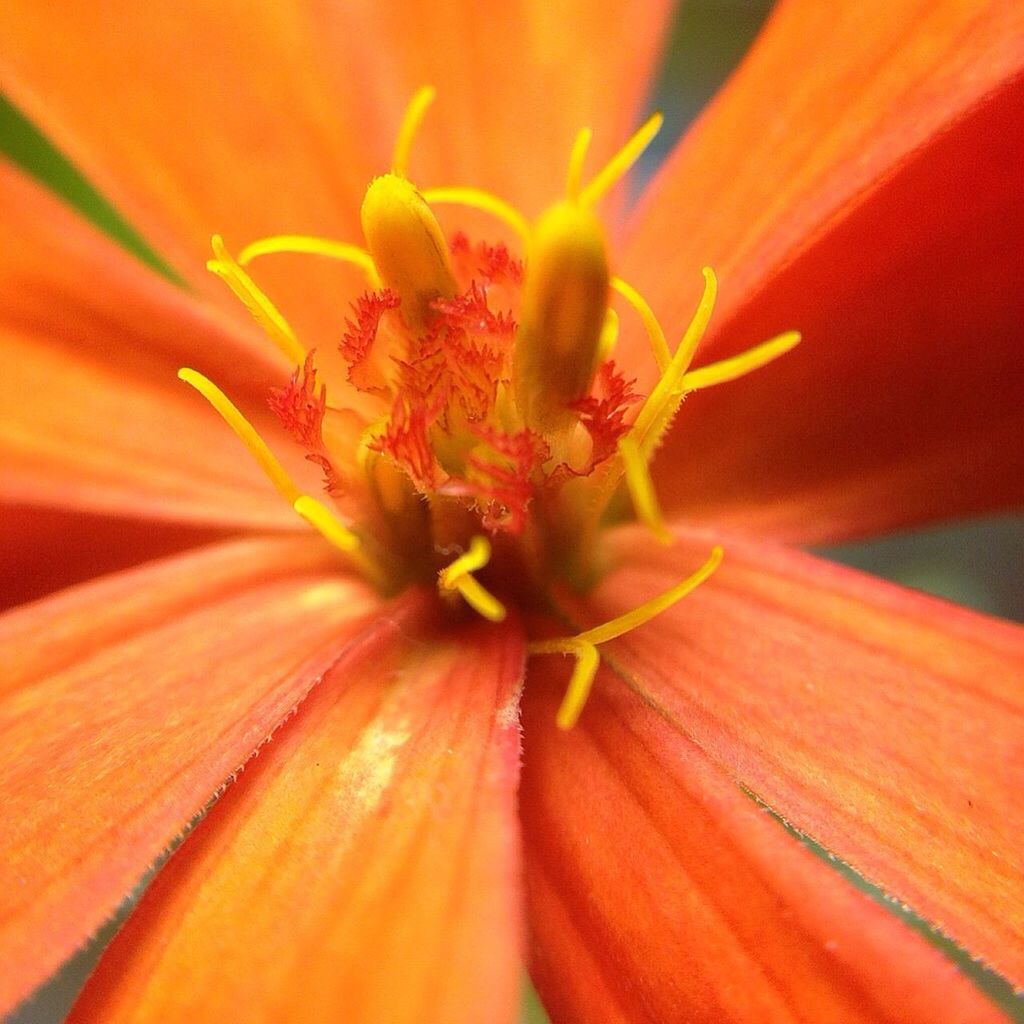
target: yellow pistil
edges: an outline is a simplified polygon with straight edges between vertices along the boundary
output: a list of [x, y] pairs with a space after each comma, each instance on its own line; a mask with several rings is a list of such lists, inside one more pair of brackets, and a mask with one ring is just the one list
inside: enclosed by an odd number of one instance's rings
[[491, 544], [482, 534], [472, 537], [468, 550], [439, 572], [438, 577], [438, 588], [441, 593], [459, 593], [470, 606], [483, 617], [493, 622], [502, 622], [506, 616], [506, 610], [503, 604], [474, 578], [473, 573], [485, 567], [491, 559]]
[[361, 220], [367, 247], [382, 282], [401, 299], [401, 316], [412, 330], [422, 330], [430, 318], [432, 301], [440, 297], [451, 298], [457, 290], [450, 262], [447, 243], [429, 205], [409, 181], [395, 174], [385, 174], [373, 180], [367, 190], [361, 209]]
[[380, 288], [380, 282], [371, 255], [363, 248], [349, 243], [303, 235], [279, 235], [260, 239], [244, 247], [238, 257], [238, 264], [244, 267], [254, 259], [266, 255], [285, 253], [306, 254], [318, 255], [354, 265], [363, 270], [372, 288]]
[[694, 573], [673, 587], [636, 608], [601, 625], [572, 636], [531, 642], [528, 646], [528, 652], [535, 655], [552, 654], [570, 654], [577, 660], [565, 695], [555, 721], [561, 729], [569, 729], [576, 723], [589, 695], [599, 664], [597, 647], [639, 627], [675, 604], [711, 576], [723, 559], [723, 548], [716, 546], [705, 563]]
[[603, 229], [593, 213], [575, 204], [559, 202], [542, 215], [534, 229], [529, 260], [523, 287], [519, 330], [516, 337], [513, 361], [513, 383], [518, 406], [528, 425], [544, 433], [562, 429], [575, 418], [569, 404], [587, 395], [596, 369], [607, 309], [609, 273]]
[[282, 353], [295, 365], [302, 365], [306, 354], [289, 324], [246, 272], [232, 259], [219, 235], [214, 235], [211, 243], [216, 258], [207, 262], [207, 268], [223, 280], [235, 295], [245, 306]]

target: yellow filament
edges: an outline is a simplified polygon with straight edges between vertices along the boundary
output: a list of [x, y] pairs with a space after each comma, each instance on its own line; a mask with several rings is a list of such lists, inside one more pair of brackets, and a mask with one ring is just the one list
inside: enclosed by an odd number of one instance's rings
[[735, 356], [687, 372], [682, 380], [682, 386], [687, 392], [701, 389], [734, 380], [762, 367], [794, 348], [802, 338], [798, 332], [791, 331], [782, 334]]
[[302, 365], [306, 354], [291, 328], [276, 308], [246, 273], [229, 255], [220, 235], [213, 235], [212, 246], [216, 258], [207, 262], [207, 269], [221, 278], [247, 309], [285, 356], [296, 365]]
[[355, 265], [364, 271], [373, 287], [379, 287], [380, 283], [373, 261], [369, 253], [360, 247], [349, 243], [303, 235], [279, 235], [258, 240], [246, 246], [238, 255], [238, 265], [247, 266], [252, 260], [265, 255], [284, 253], [298, 253], [319, 255]]
[[576, 724], [588, 698], [599, 667], [600, 657], [596, 646], [592, 643], [574, 638], [564, 638], [556, 640], [541, 641], [530, 644], [528, 649], [531, 654], [567, 654], [575, 657], [575, 664], [563, 699], [556, 715], [556, 723], [562, 730], [568, 730]]
[[630, 436], [636, 440], [642, 454], [647, 457], [652, 453], [664, 431], [671, 421], [685, 394], [681, 384], [695, 352], [705, 332], [711, 316], [717, 294], [717, 281], [711, 268], [704, 268], [704, 290], [693, 318], [678, 346], [668, 367], [644, 403], [630, 432]]
[[583, 164], [592, 138], [592, 131], [588, 128], [582, 128], [576, 136], [571, 152], [567, 171], [566, 186], [566, 197], [568, 201], [574, 202], [578, 199], [581, 188]]
[[617, 342], [619, 331], [619, 318], [615, 310], [609, 307], [606, 311], [598, 346], [598, 363], [602, 362], [610, 356]]
[[478, 535], [473, 537], [468, 550], [439, 572], [438, 577], [438, 587], [441, 592], [458, 592], [469, 605], [483, 617], [493, 622], [503, 621], [506, 616], [506, 610], [503, 604], [481, 585], [471, 574], [487, 566], [491, 556], [491, 546], [485, 537]]
[[480, 210], [493, 216], [511, 228], [525, 244], [529, 236], [529, 228], [527, 220], [515, 207], [490, 193], [480, 189], [468, 187], [442, 187], [424, 190], [421, 194], [428, 204], [444, 204], [460, 205]]
[[349, 554], [355, 552], [361, 546], [358, 537], [344, 526], [330, 510], [319, 501], [307, 495], [300, 495], [293, 503], [294, 511], [337, 548]]
[[638, 314], [648, 335], [652, 352], [660, 372], [664, 373], [668, 367], [672, 358], [664, 332], [650, 306], [637, 290], [619, 277], [612, 277], [610, 286], [629, 303]]
[[255, 429], [219, 388], [203, 375], [190, 368], [181, 368], [178, 372], [178, 377], [193, 387], [208, 401], [237, 435], [281, 495], [292, 505], [301, 497], [301, 492]]
[[429, 86], [424, 86], [417, 91], [410, 102], [403, 116], [394, 148], [392, 163], [392, 173], [403, 177], [406, 175], [413, 141], [426, 113], [436, 96], [436, 90]]
[[585, 704], [599, 665], [597, 646], [612, 640], [643, 625], [679, 601], [711, 576], [723, 559], [723, 548], [716, 546], [704, 564], [694, 573], [673, 587], [636, 608], [599, 626], [582, 632], [573, 637], [565, 637], [531, 642], [528, 647], [529, 654], [572, 654], [576, 660], [572, 676], [555, 721], [561, 729], [569, 729], [575, 724]]
[[672, 544], [672, 538], [664, 523], [646, 461], [642, 455], [635, 439], [628, 435], [619, 441], [619, 452], [622, 460], [626, 482], [638, 519], [650, 529], [660, 543], [667, 545]]
[[590, 205], [597, 202], [624, 176], [653, 140], [662, 126], [664, 116], [655, 112], [608, 162], [580, 193], [579, 202], [583, 205]]

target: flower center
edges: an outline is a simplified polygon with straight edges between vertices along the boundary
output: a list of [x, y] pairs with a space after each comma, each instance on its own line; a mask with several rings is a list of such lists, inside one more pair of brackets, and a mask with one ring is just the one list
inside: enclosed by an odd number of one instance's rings
[[[214, 384], [189, 368], [179, 373], [221, 413], [295, 510], [385, 593], [430, 580], [448, 602], [465, 603], [491, 621], [505, 618], [505, 601], [543, 602], [558, 582], [583, 590], [596, 579], [601, 530], [612, 518], [619, 491], [629, 495], [636, 516], [663, 542], [670, 543], [647, 467], [687, 392], [733, 379], [787, 352], [800, 338], [792, 331], [731, 359], [694, 370], [689, 367], [712, 312], [717, 282], [707, 268], [702, 300], [675, 350], [638, 290], [614, 275], [602, 224], [593, 207], [628, 170], [657, 132], [661, 117], [652, 117], [591, 180], [582, 180], [590, 132], [581, 130], [570, 156], [565, 192], [533, 225], [500, 198], [472, 188], [417, 189], [405, 175], [414, 136], [434, 93], [426, 88], [414, 97], [401, 126], [390, 171], [371, 181], [360, 211], [365, 245], [303, 236], [280, 236], [251, 243], [234, 260], [217, 236], [209, 266], [250, 310], [272, 340], [296, 366], [292, 378], [269, 395], [269, 404], [293, 441], [322, 472], [325, 498], [302, 493], [251, 425]], [[368, 289], [353, 302], [339, 347], [344, 373], [306, 347], [244, 268], [254, 259], [279, 252], [307, 252], [343, 260], [363, 269]], [[558, 721], [570, 726], [582, 707], [599, 658], [595, 646], [649, 619], [711, 574], [722, 554], [718, 548], [692, 577], [628, 615], [579, 636], [533, 642], [532, 653], [572, 653], [577, 665]], [[617, 297], [645, 329], [660, 377], [649, 395], [641, 396], [612, 358], [620, 321], [612, 303]], [[432, 208], [457, 203], [490, 213], [520, 238], [520, 251], [458, 233], [446, 239]]]

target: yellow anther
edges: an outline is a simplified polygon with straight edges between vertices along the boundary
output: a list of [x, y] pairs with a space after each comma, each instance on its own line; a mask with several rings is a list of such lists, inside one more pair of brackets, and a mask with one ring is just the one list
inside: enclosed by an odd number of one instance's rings
[[556, 717], [559, 728], [568, 729], [574, 725], [583, 709], [599, 666], [597, 647], [639, 627], [675, 604], [711, 576], [723, 559], [723, 548], [716, 546], [704, 564], [694, 573], [673, 587], [636, 608], [601, 625], [572, 636], [532, 642], [528, 646], [529, 654], [569, 654], [575, 656], [576, 662], [570, 682]]
[[672, 543], [672, 537], [665, 525], [650, 476], [646, 460], [642, 455], [634, 438], [628, 435], [621, 439], [618, 446], [624, 469], [626, 483], [639, 521], [649, 528], [659, 542], [667, 545]]
[[531, 428], [547, 431], [559, 429], [574, 419], [568, 404], [588, 394], [595, 371], [608, 302], [609, 274], [603, 230], [593, 212], [567, 202], [559, 202], [542, 215], [534, 230], [523, 288], [519, 330], [516, 337], [513, 359], [513, 382], [518, 408]]
[[401, 316], [413, 330], [424, 328], [431, 315], [431, 302], [439, 297], [452, 297], [456, 291], [447, 245], [436, 219], [427, 202], [409, 181], [395, 174], [386, 174], [374, 179], [367, 190], [361, 209], [361, 219], [367, 247], [383, 283], [401, 299]]
[[649, 305], [637, 290], [619, 277], [612, 277], [610, 286], [617, 292], [632, 306], [639, 316], [648, 336], [652, 352], [655, 358], [660, 373], [664, 373], [670, 363], [672, 358], [663, 329]]
[[472, 573], [484, 568], [489, 562], [491, 555], [491, 546], [485, 537], [478, 535], [473, 537], [468, 550], [439, 572], [438, 577], [438, 589], [442, 592], [459, 593], [468, 604], [483, 617], [493, 622], [503, 621], [506, 616], [506, 610], [503, 604], [474, 578]]
[[619, 318], [615, 310], [609, 307], [606, 312], [599, 343], [598, 364], [609, 358], [614, 349], [618, 339], [619, 331]]
[[276, 308], [242, 268], [232, 259], [219, 235], [213, 235], [212, 246], [216, 258], [207, 262], [207, 268], [222, 279], [245, 306], [271, 339], [288, 359], [296, 365], [302, 365], [306, 354], [290, 326]]
[[464, 206], [486, 212], [510, 227], [525, 244], [529, 236], [529, 227], [525, 217], [512, 205], [488, 192], [480, 189], [465, 187], [441, 187], [425, 190], [422, 194], [427, 203], [443, 205], [447, 204]]
[[372, 287], [377, 288], [380, 283], [373, 260], [367, 251], [349, 243], [303, 235], [279, 235], [258, 240], [246, 246], [238, 255], [238, 265], [247, 266], [252, 260], [265, 255], [284, 253], [314, 254], [355, 265], [365, 272]]
[[436, 96], [436, 90], [432, 87], [426, 86], [420, 88], [415, 94], [407, 107], [402, 119], [394, 149], [392, 163], [392, 170], [394, 174], [402, 177], [406, 176], [413, 141], [416, 133], [426, 113]]
[[568, 165], [566, 183], [566, 199], [572, 203], [578, 200], [581, 188], [583, 166], [592, 137], [592, 130], [584, 127], [577, 135], [572, 148]]
[[687, 372], [683, 378], [682, 385], [687, 392], [701, 389], [734, 380], [766, 365], [794, 348], [801, 340], [800, 332], [788, 331], [735, 356]]
[[662, 126], [663, 118], [660, 113], [654, 113], [583, 189], [579, 196], [579, 202], [584, 205], [592, 205], [598, 202], [629, 170], [650, 144]]
[[301, 497], [301, 492], [255, 429], [220, 389], [201, 373], [189, 368], [181, 368], [178, 372], [178, 377], [190, 385], [205, 398], [237, 435], [281, 495], [292, 505]]

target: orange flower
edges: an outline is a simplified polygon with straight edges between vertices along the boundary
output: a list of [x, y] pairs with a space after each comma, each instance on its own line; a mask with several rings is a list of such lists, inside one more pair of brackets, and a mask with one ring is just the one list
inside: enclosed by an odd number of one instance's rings
[[[134, 4], [12, 2], [0, 6], [2, 86], [139, 228], [183, 280], [181, 289], [135, 263], [11, 167], [0, 166], [0, 339], [6, 378], [0, 429], [5, 552], [20, 569], [4, 598], [86, 581], [0, 617], [0, 1008], [12, 1007], [84, 941], [195, 815], [220, 795], [156, 879], [101, 962], [72, 1015], [78, 1021], [511, 1021], [524, 952], [553, 1021], [990, 1021], [1001, 1015], [941, 953], [793, 839], [781, 817], [1008, 978], [1024, 984], [1024, 720], [1022, 631], [776, 546], [830, 540], [1017, 504], [1024, 495], [1022, 427], [1024, 12], [1002, 0], [828, 4], [783, 0], [742, 68], [673, 154], [624, 225], [611, 213], [610, 265], [674, 330], [692, 315], [705, 262], [724, 282], [715, 324], [698, 355], [705, 367], [798, 325], [806, 341], [767, 368], [688, 400], [650, 470], [673, 546], [636, 524], [567, 543], [605, 573], [582, 597], [553, 584], [546, 595], [477, 573], [521, 520], [554, 531], [572, 500], [542, 520], [540, 506], [576, 485], [538, 453], [562, 448], [573, 471], [572, 427], [672, 415], [668, 406], [630, 405], [607, 369], [570, 394], [531, 405], [522, 436], [502, 422], [489, 387], [508, 388], [489, 356], [450, 395], [488, 413], [467, 457], [446, 405], [443, 441], [423, 427], [415, 464], [398, 432], [362, 446], [466, 513], [446, 569], [428, 547], [413, 579], [440, 568], [443, 596], [415, 584], [385, 599], [299, 520], [175, 371], [184, 364], [218, 384], [268, 438], [267, 392], [323, 460], [340, 450], [318, 421], [318, 386], [280, 358], [205, 264], [212, 231], [233, 242], [297, 232], [362, 244], [359, 210], [369, 180], [387, 168], [404, 103], [426, 81], [440, 97], [408, 160], [416, 182], [488, 189], [535, 219], [564, 191], [565, 163], [581, 124], [594, 129], [587, 169], [599, 169], [629, 132], [667, 14], [664, 3]], [[499, 312], [458, 289], [412, 286], [358, 305], [366, 271], [299, 254], [261, 259], [259, 279], [307, 350], [332, 353], [352, 317], [346, 360], [366, 372], [350, 395], [362, 430], [377, 388], [393, 388], [394, 362], [371, 365], [360, 317], [397, 316], [390, 329], [418, 340], [436, 315], [476, 322]], [[388, 546], [380, 529], [410, 523], [380, 493], [373, 523], [296, 504], [372, 576], [395, 551], [407, 567], [419, 525]], [[569, 668], [551, 649], [588, 657], [601, 644], [595, 689], [574, 729], [555, 727]], [[660, 370], [627, 303], [614, 356], [649, 402]], [[727, 554], [714, 575], [650, 625], [651, 598], [690, 576], [718, 544]], [[480, 239], [496, 229], [486, 213], [439, 212], [443, 227]], [[524, 324], [537, 325], [538, 251], [529, 250], [523, 286]], [[629, 491], [649, 527], [661, 524], [635, 459]], [[378, 251], [372, 271], [394, 285], [413, 258], [400, 246], [397, 272]], [[600, 461], [631, 475], [621, 432]], [[525, 373], [530, 402], [554, 379], [547, 370]], [[315, 364], [331, 396], [345, 362]], [[415, 409], [402, 407], [387, 429], [412, 431]], [[463, 598], [496, 622], [459, 615]], [[626, 632], [592, 630], [624, 615]]]

